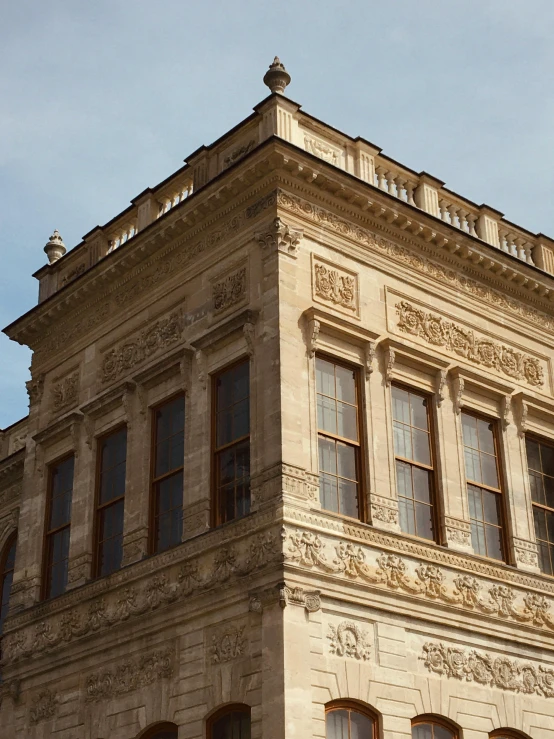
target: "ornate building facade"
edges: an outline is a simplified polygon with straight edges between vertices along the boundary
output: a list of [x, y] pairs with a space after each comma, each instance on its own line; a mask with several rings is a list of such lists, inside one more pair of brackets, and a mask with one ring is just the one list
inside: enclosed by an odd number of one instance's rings
[[363, 138], [353, 139], [307, 114], [283, 93], [290, 78], [277, 59], [264, 78], [272, 92], [247, 119], [210, 146], [198, 149], [178, 172], [133, 200], [129, 208], [68, 252], [56, 231], [45, 248], [50, 262], [38, 271], [39, 304], [4, 330], [10, 338], [33, 349], [28, 416], [0, 434], [0, 574], [2, 578], [0, 732], [5, 739], [280, 739], [554, 739], [554, 241], [516, 226], [488, 205], [477, 205], [449, 190], [436, 178], [400, 165]]

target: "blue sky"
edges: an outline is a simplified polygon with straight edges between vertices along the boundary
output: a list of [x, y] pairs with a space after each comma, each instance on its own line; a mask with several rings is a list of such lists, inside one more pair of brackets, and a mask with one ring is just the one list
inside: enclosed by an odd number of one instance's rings
[[[554, 159], [554, 45], [554, 4], [549, 0], [430, 0], [254, 1], [98, 0], [94, 2], [0, 0], [0, 226], [0, 325], [5, 326], [36, 304], [38, 283], [30, 275], [47, 261], [42, 249], [53, 229], [58, 227], [68, 248], [76, 245], [91, 228], [112, 218], [138, 193], [168, 176], [201, 144], [211, 142], [246, 116], [267, 93], [261, 78], [276, 53], [294, 78], [286, 93], [309, 113], [352, 135], [361, 135], [407, 166], [428, 172], [445, 181], [448, 187], [479, 203], [484, 202], [504, 212], [509, 219], [529, 229], [554, 235], [553, 183]], [[31, 352], [0, 335], [0, 429], [27, 414], [26, 381]]]

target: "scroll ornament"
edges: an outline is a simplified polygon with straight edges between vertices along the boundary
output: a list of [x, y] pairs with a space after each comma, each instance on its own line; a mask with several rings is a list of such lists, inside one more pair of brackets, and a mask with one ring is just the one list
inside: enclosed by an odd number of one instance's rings
[[477, 337], [472, 330], [464, 328], [453, 322], [447, 321], [440, 316], [417, 308], [405, 301], [401, 301], [396, 304], [396, 311], [398, 315], [398, 328], [403, 332], [420, 337], [432, 345], [439, 346], [462, 357], [475, 364], [488, 368], [492, 368], [516, 380], [524, 380], [532, 386], [542, 386], [544, 382], [544, 373], [538, 359], [517, 351], [491, 339]]
[[104, 670], [90, 675], [86, 681], [86, 701], [98, 701], [104, 699], [109, 699], [147, 686], [162, 678], [170, 677], [173, 673], [173, 661], [174, 649], [166, 648], [147, 655], [143, 655], [138, 658], [127, 660], [114, 669]]
[[246, 296], [246, 266], [240, 269], [213, 284], [213, 300], [215, 312], [221, 312], [234, 305], [242, 301]]
[[336, 626], [329, 624], [327, 637], [330, 642], [329, 648], [331, 653], [341, 657], [343, 656], [365, 661], [369, 659], [370, 651], [367, 641], [367, 632], [351, 621], [343, 621]]
[[314, 264], [315, 278], [315, 283], [314, 290], [316, 296], [324, 300], [343, 307], [353, 311], [356, 311], [356, 299], [355, 278], [349, 275], [343, 274], [320, 263]]

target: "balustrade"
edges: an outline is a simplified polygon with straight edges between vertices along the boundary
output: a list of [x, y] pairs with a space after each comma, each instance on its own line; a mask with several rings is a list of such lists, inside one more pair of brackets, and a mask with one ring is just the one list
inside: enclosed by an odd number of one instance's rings
[[395, 168], [390, 165], [384, 165], [378, 164], [375, 168], [375, 184], [378, 188], [387, 192], [402, 201], [415, 206], [414, 195], [414, 191], [417, 185], [417, 178], [410, 179], [404, 171]]
[[160, 203], [158, 215], [158, 218], [189, 197], [193, 191], [193, 183], [191, 178], [187, 178], [186, 180], [179, 183], [175, 183], [170, 190], [157, 196]]
[[109, 235], [108, 240], [108, 254], [123, 245], [137, 234], [137, 225], [135, 219], [131, 223], [127, 222], [124, 226], [120, 227]]

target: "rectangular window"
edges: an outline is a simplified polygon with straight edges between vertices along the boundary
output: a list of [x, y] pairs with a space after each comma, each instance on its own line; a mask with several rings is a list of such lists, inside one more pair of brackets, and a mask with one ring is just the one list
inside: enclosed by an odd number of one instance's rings
[[475, 553], [498, 560], [505, 560], [503, 536], [503, 505], [498, 460], [496, 423], [462, 411], [462, 425], [466, 476], [470, 514], [472, 543]]
[[96, 557], [95, 564], [96, 576], [108, 575], [121, 567], [123, 531], [125, 484], [126, 478], [126, 462], [127, 428], [122, 428], [99, 441], [99, 468], [97, 502], [96, 535]]
[[250, 434], [249, 361], [246, 360], [223, 371], [214, 378], [214, 472], [215, 494], [214, 517], [216, 526], [248, 514], [250, 510]]
[[72, 499], [74, 468], [74, 457], [73, 455], [49, 467], [49, 472], [46, 522], [45, 563], [43, 582], [43, 597], [47, 599], [58, 596], [65, 592], [67, 582]]
[[526, 437], [527, 460], [530, 480], [535, 532], [538, 547], [539, 565], [542, 572], [549, 575], [554, 575], [554, 445]]
[[430, 415], [430, 403], [428, 398], [412, 391], [392, 385], [393, 428], [397, 492], [398, 496], [400, 528], [403, 532], [431, 540], [436, 540], [436, 531], [434, 507], [434, 472]]
[[152, 493], [152, 551], [157, 552], [163, 551], [180, 543], [182, 536], [184, 442], [184, 423], [185, 401], [184, 396], [178, 396], [155, 410], [153, 414], [153, 470]]
[[353, 518], [360, 518], [360, 450], [358, 404], [358, 380], [356, 370], [316, 356], [316, 380], [320, 491], [320, 500], [322, 508]]

